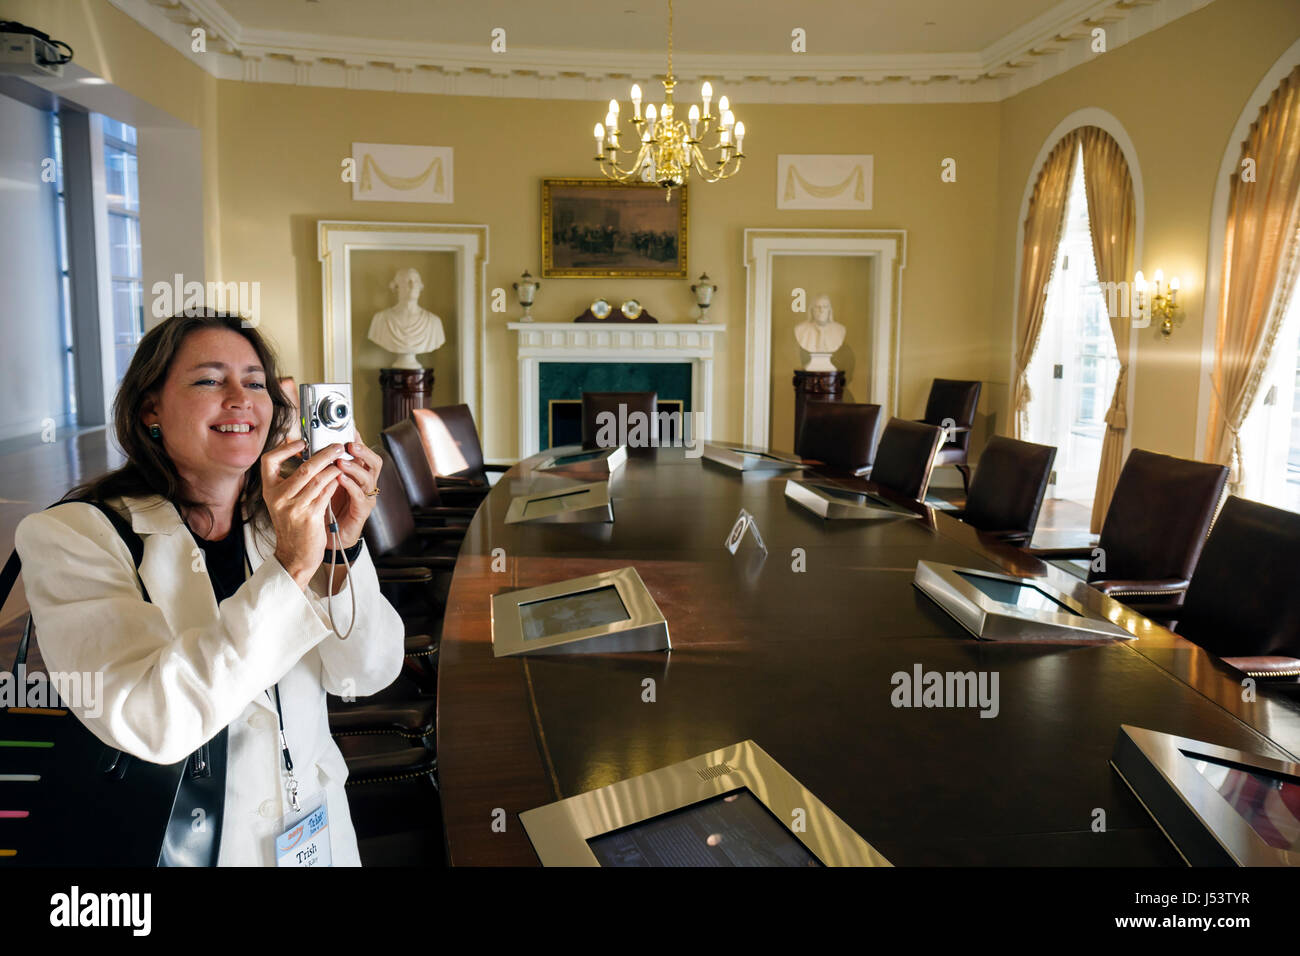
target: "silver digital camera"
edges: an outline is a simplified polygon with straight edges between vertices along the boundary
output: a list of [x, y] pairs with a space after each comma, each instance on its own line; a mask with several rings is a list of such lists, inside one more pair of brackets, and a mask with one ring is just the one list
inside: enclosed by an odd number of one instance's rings
[[[304, 460], [333, 443], [346, 443], [356, 440], [353, 422], [352, 393], [351, 384], [300, 384], [299, 389], [299, 406], [303, 440], [307, 446], [302, 453]], [[353, 459], [345, 450], [339, 457], [346, 459]]]

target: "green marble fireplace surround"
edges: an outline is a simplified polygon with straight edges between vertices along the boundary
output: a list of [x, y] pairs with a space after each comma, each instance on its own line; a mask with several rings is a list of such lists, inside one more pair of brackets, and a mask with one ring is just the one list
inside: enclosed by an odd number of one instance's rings
[[679, 411], [684, 414], [692, 410], [692, 362], [560, 362], [540, 361], [538, 365], [538, 433], [542, 449], [581, 442], [581, 397], [584, 391], [655, 391], [658, 395], [660, 411]]

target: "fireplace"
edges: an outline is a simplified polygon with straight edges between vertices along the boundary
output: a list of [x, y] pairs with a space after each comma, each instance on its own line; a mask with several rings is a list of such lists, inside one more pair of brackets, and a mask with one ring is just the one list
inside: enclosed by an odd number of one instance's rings
[[[548, 447], [581, 442], [580, 402], [583, 391], [656, 391], [661, 412], [681, 412], [677, 419], [687, 431], [683, 437], [691, 437], [698, 422], [698, 440], [711, 438], [714, 343], [726, 327], [719, 324], [662, 323], [647, 326], [538, 323], [511, 323], [507, 328], [519, 334], [519, 387], [520, 457], [525, 457]], [[672, 441], [676, 436], [660, 436], [660, 441]]]

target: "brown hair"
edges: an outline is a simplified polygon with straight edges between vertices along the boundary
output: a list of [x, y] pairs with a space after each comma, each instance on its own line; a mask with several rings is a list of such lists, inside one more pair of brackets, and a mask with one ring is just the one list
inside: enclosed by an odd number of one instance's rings
[[[151, 438], [140, 413], [146, 399], [160, 392], [184, 340], [193, 332], [209, 329], [226, 329], [242, 336], [251, 344], [264, 371], [273, 410], [262, 454], [282, 441], [297, 413], [280, 387], [276, 355], [269, 342], [237, 315], [206, 309], [192, 309], [164, 320], [147, 333], [136, 348], [113, 403], [113, 430], [117, 443], [128, 458], [124, 466], [77, 486], [64, 496], [67, 500], [88, 498], [101, 501], [114, 496], [162, 495], [180, 509], [194, 510], [212, 520], [211, 510], [207, 506], [191, 499], [174, 465], [160, 441]], [[248, 469], [238, 504], [245, 508], [250, 518], [268, 517], [263, 499], [260, 460]]]

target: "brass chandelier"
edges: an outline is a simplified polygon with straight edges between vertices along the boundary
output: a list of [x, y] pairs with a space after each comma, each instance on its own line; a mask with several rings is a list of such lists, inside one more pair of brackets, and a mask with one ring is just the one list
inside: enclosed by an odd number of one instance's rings
[[[732, 176], [739, 172], [743, 158], [744, 123], [736, 121], [725, 94], [717, 102], [718, 116], [710, 112], [713, 89], [707, 80], [701, 87], [702, 108], [692, 103], [686, 122], [677, 117], [672, 95], [676, 84], [672, 64], [672, 44], [673, 22], [672, 0], [668, 0], [668, 69], [663, 81], [664, 101], [658, 109], [651, 102], [642, 116], [642, 91], [636, 83], [630, 91], [637, 144], [636, 150], [623, 148], [621, 141], [619, 102], [611, 98], [604, 124], [597, 123], [594, 128], [597, 153], [594, 158], [607, 178], [623, 182], [656, 182], [667, 190], [665, 198], [670, 201], [672, 189], [686, 184], [692, 167], [705, 182], [712, 183]], [[628, 156], [636, 155], [628, 167], [618, 165], [619, 153]], [[716, 121], [716, 140], [709, 144], [704, 143]]]

